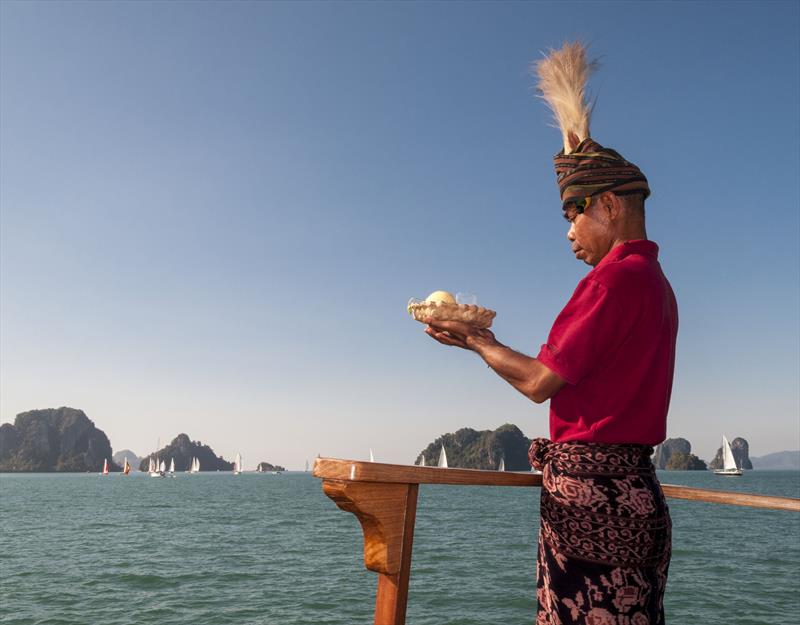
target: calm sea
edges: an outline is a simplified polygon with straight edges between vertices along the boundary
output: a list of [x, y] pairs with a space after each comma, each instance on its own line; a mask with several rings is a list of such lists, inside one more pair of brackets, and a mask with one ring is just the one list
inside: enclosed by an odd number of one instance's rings
[[[181, 475], [173, 479], [153, 479], [145, 475], [99, 477], [91, 474], [0, 475], [0, 623], [177, 625], [268, 624], [371, 624], [376, 577], [363, 567], [361, 530], [354, 516], [338, 509], [321, 491], [320, 482], [307, 473]], [[535, 609], [535, 552], [539, 489], [441, 486], [423, 486], [420, 490], [407, 621], [410, 625], [531, 624]], [[670, 500], [674, 529], [674, 551], [666, 600], [668, 621], [675, 624], [714, 623], [764, 625], [797, 623], [800, 612], [800, 514]], [[742, 478], [718, 478], [707, 472], [672, 472], [659, 475], [664, 483], [800, 497], [800, 472], [749, 472]]]

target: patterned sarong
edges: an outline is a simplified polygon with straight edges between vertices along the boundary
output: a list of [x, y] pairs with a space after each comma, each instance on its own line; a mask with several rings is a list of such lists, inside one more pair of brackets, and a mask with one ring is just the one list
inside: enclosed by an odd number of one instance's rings
[[642, 445], [612, 445], [593, 443], [556, 443], [541, 438], [533, 440], [529, 453], [531, 464], [544, 473], [541, 494], [541, 521], [537, 562], [537, 625], [664, 625], [663, 599], [671, 551], [671, 523], [667, 506], [650, 457], [653, 448]]

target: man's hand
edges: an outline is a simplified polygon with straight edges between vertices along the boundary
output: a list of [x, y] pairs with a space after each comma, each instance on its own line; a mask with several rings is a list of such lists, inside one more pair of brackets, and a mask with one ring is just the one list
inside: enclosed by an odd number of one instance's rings
[[476, 351], [478, 344], [488, 344], [496, 341], [494, 334], [489, 329], [480, 329], [467, 323], [456, 321], [440, 321], [429, 318], [424, 321], [429, 325], [425, 331], [430, 336], [437, 341], [445, 345], [458, 347], [469, 350]]

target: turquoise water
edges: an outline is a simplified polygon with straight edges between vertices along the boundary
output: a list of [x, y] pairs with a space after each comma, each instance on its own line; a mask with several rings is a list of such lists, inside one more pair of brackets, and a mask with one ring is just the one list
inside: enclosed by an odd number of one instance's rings
[[[174, 479], [152, 479], [144, 475], [99, 477], [91, 474], [1, 475], [0, 485], [0, 622], [19, 624], [140, 624], [178, 625], [265, 624], [371, 624], [376, 576], [363, 568], [361, 530], [354, 516], [338, 509], [321, 491], [320, 482], [307, 473], [279, 475], [182, 474]], [[423, 486], [420, 490], [407, 623], [411, 625], [532, 624], [535, 608], [535, 547], [538, 522], [538, 489], [440, 486]], [[678, 624], [708, 623], [767, 625], [795, 623], [800, 612], [800, 514], [670, 500], [674, 529], [674, 551], [666, 600], [668, 622]], [[800, 472], [749, 472], [742, 478], [721, 478], [707, 472], [672, 472], [659, 475], [663, 483], [800, 497]]]

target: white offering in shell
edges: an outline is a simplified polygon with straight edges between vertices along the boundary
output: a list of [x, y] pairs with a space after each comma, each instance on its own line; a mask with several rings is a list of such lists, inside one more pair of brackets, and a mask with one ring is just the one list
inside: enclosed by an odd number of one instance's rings
[[[438, 321], [461, 321], [479, 328], [489, 328], [496, 315], [495, 311], [479, 306], [475, 303], [465, 304], [457, 303], [457, 298], [448, 292], [439, 290], [432, 293], [424, 300], [413, 298], [409, 300], [407, 309], [412, 318], [423, 323], [429, 318]], [[469, 300], [476, 302], [475, 296], [471, 296]]]

